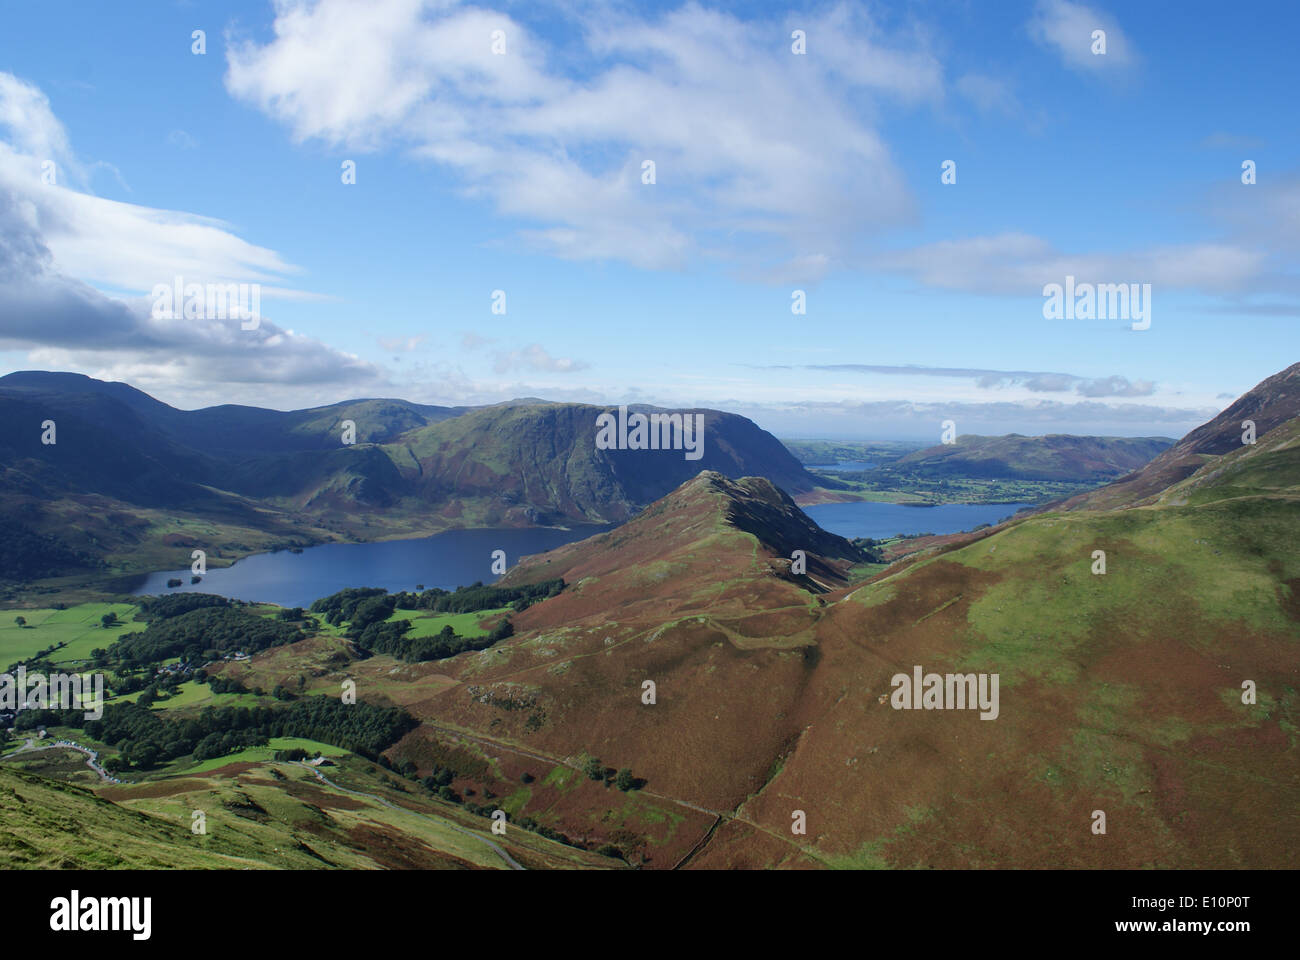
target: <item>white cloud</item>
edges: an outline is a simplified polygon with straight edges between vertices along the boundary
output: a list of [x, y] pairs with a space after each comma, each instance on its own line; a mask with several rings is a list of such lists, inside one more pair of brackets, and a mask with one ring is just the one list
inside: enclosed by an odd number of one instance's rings
[[587, 368], [588, 364], [580, 360], [553, 357], [541, 344], [533, 343], [521, 349], [497, 352], [494, 359], [494, 371], [499, 374], [513, 370], [524, 370], [554, 372], [570, 372]]
[[1195, 290], [1215, 294], [1237, 292], [1259, 276], [1268, 258], [1262, 253], [1232, 244], [1193, 244], [1156, 247], [1129, 253], [1062, 253], [1042, 238], [1017, 232], [939, 242], [876, 256], [869, 264], [876, 269], [907, 274], [929, 287], [978, 293], [1041, 296], [1044, 284], [1064, 282], [1065, 276], [1074, 276], [1078, 282], [1107, 283], [1151, 283], [1154, 290]]
[[957, 93], [971, 103], [982, 113], [998, 113], [1010, 116], [1020, 112], [1021, 107], [1009, 84], [997, 78], [977, 73], [967, 73], [958, 78], [954, 86]]
[[[223, 221], [179, 211], [158, 209], [101, 198], [72, 187], [85, 182], [85, 169], [73, 154], [64, 128], [50, 110], [48, 99], [36, 88], [7, 73], [0, 73], [0, 126], [6, 127], [6, 140], [0, 141], [0, 189], [19, 199], [44, 247], [50, 252], [61, 273], [117, 290], [142, 293], [159, 283], [171, 283], [176, 275], [201, 283], [272, 283], [263, 289], [263, 296], [304, 297], [310, 294], [274, 286], [274, 281], [297, 270], [272, 250], [249, 243], [231, 232]], [[42, 165], [47, 160], [55, 161], [55, 183], [44, 182]]]
[[[60, 178], [54, 183], [42, 182], [42, 159], [48, 157], [74, 177], [84, 176], [63, 129], [40, 90], [8, 74], [0, 73], [0, 122], [7, 136], [0, 144], [0, 350], [27, 350], [26, 366], [79, 370], [152, 387], [245, 384], [275, 385], [288, 390], [311, 384], [380, 384], [385, 379], [376, 366], [277, 325], [265, 316], [257, 330], [243, 331], [238, 320], [155, 320], [146, 292], [179, 276], [196, 283], [260, 283], [292, 270], [274, 251], [247, 243], [210, 218], [108, 200], [75, 190]], [[263, 297], [311, 297], [300, 291], [282, 289], [263, 285]], [[129, 292], [124, 299], [111, 298], [86, 281]]]
[[[280, 3], [270, 42], [234, 41], [228, 54], [227, 89], [286, 125], [295, 137], [360, 151], [395, 146], [457, 170], [468, 193], [489, 199], [500, 213], [527, 221], [520, 236], [551, 254], [572, 259], [618, 259], [646, 268], [675, 268], [712, 251], [717, 237], [741, 237], [764, 248], [766, 256], [798, 265], [835, 252], [861, 234], [903, 220], [912, 211], [905, 184], [880, 136], [863, 118], [864, 96], [919, 103], [942, 98], [942, 70], [921, 35], [886, 34], [857, 6], [845, 4], [789, 24], [752, 23], [690, 3], [651, 22], [607, 8], [579, 40], [598, 67], [580, 80], [570, 79], [551, 63], [561, 59], [527, 28], [506, 15], [448, 3], [389, 0], [363, 7], [337, 0]], [[790, 51], [790, 25], [806, 30], [811, 53], [798, 57]], [[492, 55], [491, 31], [505, 32], [507, 55]], [[641, 183], [644, 160], [656, 162], [656, 184]]]
[[[1077, 70], [1098, 73], [1115, 68], [1126, 68], [1136, 63], [1137, 55], [1132, 43], [1111, 15], [1080, 3], [1075, 3], [1068, 0], [1039, 0], [1028, 26], [1030, 34], [1036, 41], [1057, 51], [1066, 65]], [[1093, 54], [1093, 32], [1101, 29], [1105, 34], [1105, 54]]]

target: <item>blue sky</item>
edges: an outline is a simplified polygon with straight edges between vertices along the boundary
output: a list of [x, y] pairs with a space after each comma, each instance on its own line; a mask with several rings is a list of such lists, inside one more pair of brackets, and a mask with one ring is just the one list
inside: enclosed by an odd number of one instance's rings
[[[519, 397], [710, 406], [742, 412], [779, 435], [932, 439], [949, 418], [961, 432], [1180, 435], [1300, 354], [1300, 225], [1294, 4], [1074, 3], [1067, 2], [664, 5], [561, 3], [162, 3], [124, 13], [102, 3], [5, 3], [0, 18], [0, 370], [59, 369], [126, 381], [181, 407], [240, 402], [288, 408], [369, 395], [462, 405]], [[153, 320], [149, 292], [179, 273], [188, 281], [260, 283], [264, 324], [253, 332], [223, 320]], [[1134, 331], [1128, 319], [1044, 320], [1043, 287], [1069, 275], [1086, 282], [1151, 284], [1151, 328]], [[506, 315], [490, 313], [492, 291], [506, 291]], [[806, 292], [807, 314], [790, 312], [795, 289]], [[956, 183], [940, 183], [943, 161], [956, 162]], [[206, 54], [192, 53], [192, 31], [205, 30]], [[356, 162], [356, 184], [341, 183], [341, 164]], [[1255, 162], [1256, 183], [1242, 184], [1243, 161]], [[1096, 29], [1106, 31], [1106, 54], [1092, 53]], [[656, 162], [654, 185], [641, 182], [645, 159]], [[803, 30], [806, 53], [792, 52], [792, 31]]]

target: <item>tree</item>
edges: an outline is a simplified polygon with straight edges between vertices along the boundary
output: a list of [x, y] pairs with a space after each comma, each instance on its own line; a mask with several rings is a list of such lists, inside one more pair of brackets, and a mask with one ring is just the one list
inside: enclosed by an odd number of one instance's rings
[[21, 616], [16, 616], [14, 622], [21, 628], [25, 627], [26, 623], [25, 617]]
[[589, 779], [596, 781], [603, 781], [605, 778], [605, 769], [597, 757], [592, 756], [587, 758], [583, 765], [583, 772], [587, 775]]
[[633, 788], [636, 782], [631, 770], [628, 768], [623, 768], [618, 771], [615, 780], [615, 785], [620, 791], [625, 792]]
[[101, 616], [101, 623], [104, 628], [111, 628], [117, 624], [117, 616], [115, 612], [109, 612]]

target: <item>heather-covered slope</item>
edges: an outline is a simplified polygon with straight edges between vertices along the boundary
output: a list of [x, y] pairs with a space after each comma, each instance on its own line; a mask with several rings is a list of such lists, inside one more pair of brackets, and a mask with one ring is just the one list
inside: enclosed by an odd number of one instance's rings
[[1243, 448], [1244, 420], [1254, 421], [1257, 440], [1279, 426], [1300, 416], [1300, 363], [1296, 363], [1262, 382], [1242, 396], [1219, 415], [1191, 432], [1143, 468], [1106, 486], [1070, 499], [1060, 506], [1066, 510], [1124, 507], [1148, 502], [1170, 486], [1186, 478], [1217, 458]]
[[[534, 791], [524, 810], [570, 830], [624, 829], [643, 838], [651, 866], [1119, 867], [1296, 867], [1300, 840], [1300, 713], [1300, 471], [1293, 420], [1135, 510], [1054, 512], [1022, 519], [914, 559], [869, 583], [817, 595], [787, 581], [778, 556], [793, 542], [760, 515], [772, 501], [751, 486], [704, 474], [618, 530], [523, 562], [511, 580], [564, 576], [568, 590], [515, 616], [516, 636], [486, 651], [427, 668], [397, 695], [427, 723], [395, 751], [470, 742], [538, 768], [572, 770], [586, 754], [645, 779], [640, 805], [623, 808], [603, 790]], [[927, 672], [998, 675], [998, 718], [984, 721], [976, 710], [895, 710], [890, 678], [920, 665]], [[807, 815], [807, 836], [789, 831], [795, 810]], [[1104, 836], [1091, 831], [1097, 809], [1108, 817]], [[1098, 549], [1106, 554], [1106, 573], [1093, 572]], [[654, 681], [657, 701], [644, 702], [645, 681]], [[1256, 689], [1254, 703], [1241, 700], [1246, 680]], [[671, 831], [663, 826], [672, 809], [683, 818]]]

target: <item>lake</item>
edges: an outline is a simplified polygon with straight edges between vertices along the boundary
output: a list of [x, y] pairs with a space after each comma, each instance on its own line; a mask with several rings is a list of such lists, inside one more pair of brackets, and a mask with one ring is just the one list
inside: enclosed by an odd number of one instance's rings
[[923, 507], [881, 502], [856, 501], [803, 507], [804, 512], [825, 530], [847, 538], [860, 537], [883, 539], [902, 533], [928, 533], [941, 534], [968, 531], [983, 523], [994, 524], [1013, 515], [1021, 508], [1031, 504], [945, 504]]
[[[446, 589], [499, 579], [491, 571], [491, 551], [504, 549], [508, 566], [513, 566], [522, 556], [539, 553], [612, 529], [612, 525], [562, 528], [452, 530], [424, 538], [367, 543], [330, 543], [304, 549], [300, 554], [286, 551], [251, 555], [226, 568], [210, 568], [199, 584], [190, 585], [191, 569], [156, 572], [143, 576], [131, 591], [142, 596], [190, 591], [211, 593], [248, 601], [265, 601], [288, 607], [307, 607], [315, 600], [348, 587], [382, 587], [391, 591], [414, 590], [418, 584]], [[182, 579], [182, 587], [167, 588], [168, 578]]]
[[857, 461], [838, 461], [833, 464], [807, 465], [807, 469], [812, 470], [820, 470], [838, 472], [862, 472], [874, 468], [875, 464], [867, 462]]
[[[367, 543], [334, 543], [305, 548], [300, 554], [287, 551], [251, 555], [226, 568], [210, 568], [199, 584], [190, 584], [190, 569], [157, 572], [142, 576], [130, 591], [141, 596], [193, 591], [211, 593], [248, 601], [265, 601], [288, 607], [307, 607], [315, 600], [348, 587], [382, 587], [391, 591], [414, 590], [419, 585], [452, 589], [479, 581], [490, 584], [499, 578], [491, 572], [491, 551], [504, 549], [508, 566], [513, 566], [522, 556], [539, 553], [613, 529], [613, 525], [564, 528], [452, 530], [424, 538]], [[804, 511], [824, 529], [845, 537], [885, 538], [900, 533], [949, 533], [969, 530], [982, 523], [995, 523], [1014, 514], [1023, 505], [949, 504], [927, 507], [911, 507], [900, 504], [862, 501], [805, 506]], [[182, 587], [167, 588], [168, 578], [182, 579]]]

